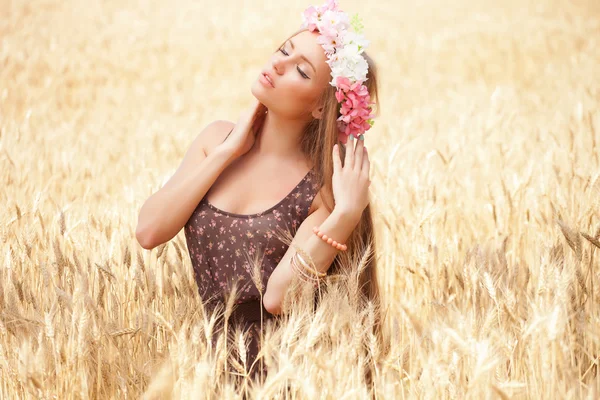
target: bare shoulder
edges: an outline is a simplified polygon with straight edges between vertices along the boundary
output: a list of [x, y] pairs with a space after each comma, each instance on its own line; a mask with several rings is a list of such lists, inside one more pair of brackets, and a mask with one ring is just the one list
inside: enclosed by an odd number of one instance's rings
[[197, 135], [193, 141], [187, 153], [191, 155], [190, 157], [196, 159], [198, 154], [203, 154], [206, 156], [211, 153], [218, 144], [222, 143], [228, 134], [236, 124], [225, 120], [215, 120], [204, 127]]
[[233, 122], [225, 120], [215, 120], [206, 126], [201, 133], [203, 145], [203, 149], [206, 155], [210, 154], [216, 147], [224, 141], [227, 136], [235, 126]]

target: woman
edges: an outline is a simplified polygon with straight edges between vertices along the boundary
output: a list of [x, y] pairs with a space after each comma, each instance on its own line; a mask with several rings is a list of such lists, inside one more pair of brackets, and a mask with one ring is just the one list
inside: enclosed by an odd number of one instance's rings
[[[374, 247], [372, 219], [368, 196], [370, 161], [362, 134], [371, 126], [371, 104], [377, 93], [376, 71], [372, 60], [361, 50], [366, 74], [362, 96], [362, 119], [350, 116], [353, 96], [343, 84], [356, 82], [340, 73], [332, 57], [343, 54], [342, 48], [330, 46], [350, 29], [349, 20], [333, 0], [320, 7], [310, 7], [304, 12], [304, 25], [280, 46], [264, 66], [250, 89], [256, 101], [236, 122], [216, 121], [204, 128], [193, 142], [176, 173], [159, 191], [151, 196], [141, 208], [136, 236], [143, 248], [150, 249], [171, 239], [183, 228], [200, 295], [209, 311], [222, 304], [235, 281], [238, 294], [231, 320], [251, 329], [247, 365], [252, 365], [252, 375], [259, 371], [256, 356], [258, 351], [262, 313], [263, 323], [281, 313], [284, 296], [294, 277], [317, 283], [341, 267], [341, 252], [350, 259], [368, 245]], [[380, 305], [374, 256], [370, 257], [359, 283], [365, 299]], [[290, 232], [295, 246], [290, 246], [281, 240], [278, 231]], [[260, 279], [253, 278], [252, 257], [259, 259]], [[324, 26], [326, 16], [338, 17], [337, 27]], [[367, 42], [354, 33], [355, 42], [365, 47]], [[334, 68], [341, 80], [336, 88]], [[353, 20], [354, 32], [359, 29]]]

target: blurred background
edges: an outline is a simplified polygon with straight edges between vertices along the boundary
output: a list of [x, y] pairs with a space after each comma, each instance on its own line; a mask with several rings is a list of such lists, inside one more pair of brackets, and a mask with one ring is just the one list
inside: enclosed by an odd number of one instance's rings
[[[387, 323], [395, 351], [382, 361], [377, 376], [378, 395], [441, 398], [555, 398], [597, 397], [600, 335], [598, 240], [600, 236], [600, 2], [593, 0], [362, 1], [342, 0], [339, 6], [349, 14], [360, 13], [379, 73], [380, 117], [365, 137], [372, 162], [372, 200], [376, 212], [382, 290], [393, 317]], [[0, 0], [0, 271], [0, 398], [137, 397], [152, 390], [177, 397], [203, 385], [196, 361], [177, 358], [189, 310], [197, 304], [183, 233], [162, 248], [145, 252], [134, 239], [137, 216], [142, 203], [172, 175], [193, 139], [209, 123], [218, 119], [235, 121], [252, 99], [250, 86], [282, 40], [299, 27], [307, 1], [88, 0]], [[333, 365], [331, 393], [352, 388], [351, 371]], [[193, 365], [197, 375], [188, 379], [175, 368], [155, 377], [159, 364], [170, 357], [176, 365]]]

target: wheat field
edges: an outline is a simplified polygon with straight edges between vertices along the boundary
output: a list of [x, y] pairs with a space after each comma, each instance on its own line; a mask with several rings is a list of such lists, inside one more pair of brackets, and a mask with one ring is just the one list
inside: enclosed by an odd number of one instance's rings
[[[374, 317], [370, 309], [356, 311], [342, 294], [332, 291], [310, 319], [300, 312], [277, 330], [266, 331], [264, 348], [269, 374], [263, 385], [243, 380], [244, 366], [234, 359], [245, 348], [239, 331], [233, 342], [209, 349], [206, 338], [212, 327], [197, 293], [183, 234], [149, 252], [135, 241], [136, 218], [142, 203], [172, 175], [196, 134], [216, 118], [235, 121], [251, 99], [250, 84], [281, 40], [298, 26], [305, 2], [223, 0], [219, 2], [132, 0], [0, 0], [0, 397], [4, 399], [239, 398], [369, 398], [358, 364], [374, 359], [374, 399], [548, 399], [596, 398], [600, 397], [600, 5], [596, 0], [420, 1], [380, 0], [376, 2], [340, 1], [344, 11], [361, 14], [379, 72], [381, 116], [366, 137], [372, 165], [371, 201], [374, 207], [382, 294], [389, 313], [384, 326], [391, 351], [383, 352], [366, 332]], [[223, 368], [229, 356], [236, 370]], [[241, 375], [242, 389], [231, 382]]]

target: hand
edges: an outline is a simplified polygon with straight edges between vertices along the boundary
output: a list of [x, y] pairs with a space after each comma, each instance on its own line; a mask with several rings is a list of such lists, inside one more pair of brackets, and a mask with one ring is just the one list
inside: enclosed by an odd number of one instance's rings
[[342, 168], [339, 147], [336, 143], [333, 149], [333, 158], [334, 170], [332, 180], [332, 186], [335, 203], [335, 209], [360, 217], [367, 206], [369, 202], [369, 188], [371, 181], [369, 177], [370, 165], [367, 150], [362, 139], [354, 139], [351, 134], [346, 146], [346, 150], [344, 164]]
[[266, 117], [267, 109], [262, 103], [255, 99], [250, 107], [242, 112], [234, 128], [225, 141], [218, 146], [227, 149], [232, 152], [233, 157], [237, 158], [249, 151], [252, 147], [255, 141], [256, 136], [261, 127]]

